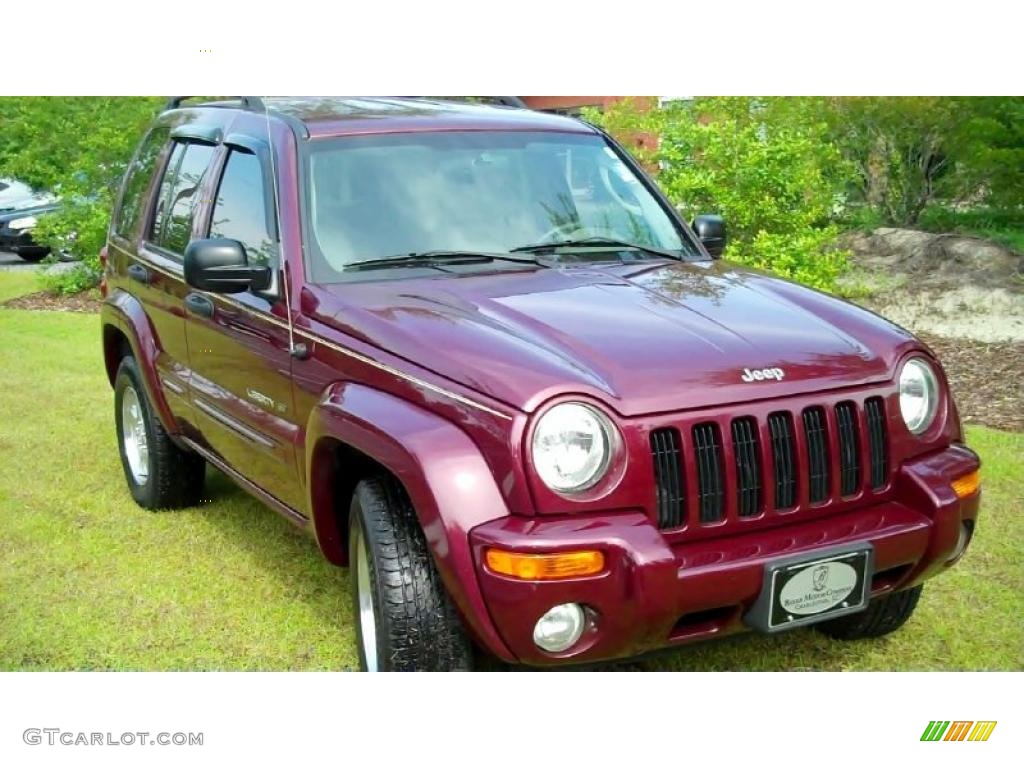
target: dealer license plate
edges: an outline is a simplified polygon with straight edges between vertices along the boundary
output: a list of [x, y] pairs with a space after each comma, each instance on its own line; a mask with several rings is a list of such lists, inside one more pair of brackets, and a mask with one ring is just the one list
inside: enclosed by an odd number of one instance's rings
[[744, 619], [750, 626], [768, 632], [775, 632], [834, 618], [862, 610], [867, 606], [873, 569], [873, 547], [866, 542], [862, 544], [818, 551], [812, 555], [804, 555], [772, 561], [765, 566], [764, 580], [761, 595]]

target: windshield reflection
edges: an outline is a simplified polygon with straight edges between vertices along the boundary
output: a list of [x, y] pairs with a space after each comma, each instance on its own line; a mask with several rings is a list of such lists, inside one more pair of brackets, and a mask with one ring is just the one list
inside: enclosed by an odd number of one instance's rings
[[315, 144], [307, 159], [308, 209], [313, 245], [312, 273], [315, 282], [332, 282], [345, 279], [345, 268], [357, 262], [436, 250], [506, 253], [522, 245], [596, 238], [629, 242], [677, 253], [691, 253], [667, 212], [600, 135], [539, 132], [452, 131], [346, 137]]

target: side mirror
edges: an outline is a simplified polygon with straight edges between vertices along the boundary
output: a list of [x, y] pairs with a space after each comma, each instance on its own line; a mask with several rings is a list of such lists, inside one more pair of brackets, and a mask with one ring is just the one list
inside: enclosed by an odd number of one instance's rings
[[188, 285], [199, 290], [216, 293], [236, 293], [267, 290], [271, 285], [272, 272], [269, 266], [249, 265], [244, 247], [236, 240], [221, 238], [194, 240], [187, 246], [184, 256], [184, 274]]
[[725, 223], [723, 218], [716, 215], [705, 214], [695, 217], [692, 225], [693, 229], [711, 257], [720, 258], [726, 246], [727, 239]]

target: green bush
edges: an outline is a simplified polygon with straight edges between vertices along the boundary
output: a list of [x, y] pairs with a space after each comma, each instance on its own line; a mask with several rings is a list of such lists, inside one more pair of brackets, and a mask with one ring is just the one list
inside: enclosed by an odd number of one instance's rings
[[925, 209], [920, 218], [919, 226], [926, 231], [937, 232], [953, 232], [990, 239], [1008, 248], [1024, 253], [1024, 208], [1009, 209], [1000, 207], [981, 206], [964, 210], [937, 204]]
[[831, 290], [846, 264], [846, 253], [823, 249], [837, 234], [831, 220], [844, 208], [843, 190], [851, 174], [837, 148], [827, 140], [828, 126], [809, 109], [810, 100], [731, 98], [703, 98], [653, 109], [634, 101], [622, 101], [603, 113], [591, 112], [587, 115], [628, 144], [637, 133], [653, 133], [661, 138], [649, 151], [639, 153], [643, 162], [658, 165], [658, 184], [688, 220], [701, 213], [717, 213], [725, 217], [730, 240], [725, 256], [822, 289]]
[[65, 203], [62, 211], [40, 217], [32, 237], [50, 246], [54, 252], [66, 251], [82, 260], [74, 270], [42, 278], [45, 289], [60, 293], [73, 293], [95, 285], [99, 278], [99, 252], [105, 241], [112, 208], [124, 172], [140, 137], [162, 105], [164, 99], [152, 97], [0, 97], [0, 176], [14, 177], [38, 189], [53, 190]]

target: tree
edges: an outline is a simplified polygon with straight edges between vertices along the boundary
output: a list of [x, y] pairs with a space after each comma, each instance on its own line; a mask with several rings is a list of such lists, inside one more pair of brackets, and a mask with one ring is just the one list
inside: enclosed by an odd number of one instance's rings
[[635, 102], [620, 102], [603, 113], [588, 113], [622, 140], [638, 133], [655, 133], [661, 138], [652, 149], [638, 154], [643, 162], [657, 165], [658, 184], [688, 220], [700, 213], [718, 213], [725, 217], [729, 233], [728, 257], [828, 290], [845, 265], [844, 254], [824, 248], [837, 234], [831, 221], [842, 201], [842, 192], [850, 173], [837, 148], [828, 141], [828, 127], [811, 99], [698, 98], [690, 102], [677, 102], [660, 109], [641, 110]]
[[[95, 282], [98, 276], [98, 254], [104, 243], [113, 203], [116, 198], [122, 177], [140, 138], [163, 104], [160, 97], [0, 97], [0, 176], [16, 178], [38, 189], [52, 190], [62, 197], [64, 208], [58, 213], [42, 217], [34, 233], [35, 238], [54, 247], [64, 247], [82, 259], [81, 265], [56, 288], [81, 288]], [[68, 233], [75, 233], [75, 239], [68, 241]]]
[[1020, 205], [1024, 198], [1024, 99], [1005, 97], [854, 97], [821, 100], [824, 117], [829, 122], [831, 139], [856, 170], [855, 196], [877, 211], [883, 221], [892, 226], [915, 227], [925, 209], [936, 201], [1009, 206]]

